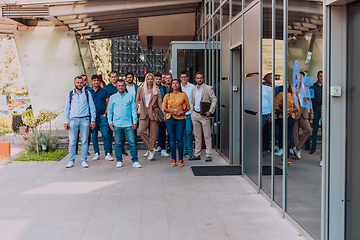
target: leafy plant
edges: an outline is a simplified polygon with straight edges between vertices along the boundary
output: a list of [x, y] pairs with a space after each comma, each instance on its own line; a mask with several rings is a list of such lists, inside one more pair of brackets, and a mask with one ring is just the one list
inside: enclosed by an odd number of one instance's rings
[[63, 150], [58, 150], [50, 152], [42, 153], [40, 153], [39, 157], [33, 152], [28, 152], [23, 154], [19, 157], [13, 160], [16, 161], [56, 161], [63, 157], [69, 151], [66, 149], [61, 149]]
[[5, 134], [11, 133], [12, 131], [12, 121], [11, 116], [4, 114], [0, 114], [0, 136], [3, 136], [5, 143]]
[[[51, 136], [50, 132], [36, 132], [34, 133], [29, 135], [26, 140], [25, 143], [25, 150], [28, 152], [37, 152], [37, 148], [41, 153], [42, 149], [41, 144], [42, 144], [46, 145], [49, 152], [57, 150], [60, 144], [60, 140], [58, 136]], [[36, 142], [36, 137], [38, 140], [39, 145]]]
[[[36, 127], [42, 124], [50, 121], [56, 118], [60, 113], [60, 112], [52, 110], [44, 110], [46, 109], [40, 110], [40, 111], [37, 117], [34, 117], [34, 115], [32, 109], [29, 109], [23, 114], [22, 119], [25, 124], [30, 127], [36, 129]], [[39, 158], [39, 147], [38, 143], [37, 134], [35, 134], [35, 140], [36, 144], [35, 149], [37, 151], [37, 155]]]
[[103, 78], [103, 79], [106, 83], [110, 83], [111, 61], [111, 39], [101, 39], [99, 40], [92, 40], [89, 42], [93, 59], [95, 67], [97, 74], [101, 74]]

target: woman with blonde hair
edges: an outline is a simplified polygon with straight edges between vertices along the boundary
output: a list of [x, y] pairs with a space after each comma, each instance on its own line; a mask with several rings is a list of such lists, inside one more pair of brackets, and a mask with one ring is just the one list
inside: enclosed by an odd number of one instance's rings
[[[138, 109], [139, 117], [139, 128], [138, 132], [141, 138], [148, 149], [144, 156], [148, 158], [149, 161], [153, 160], [155, 152], [154, 147], [158, 131], [159, 123], [153, 116], [153, 106], [157, 104], [161, 110], [162, 104], [162, 100], [161, 96], [160, 91], [156, 86], [154, 80], [154, 76], [152, 73], [148, 73], [145, 78], [144, 86], [139, 88], [136, 97], [135, 103]], [[148, 132], [148, 127], [149, 129], [149, 135]]]

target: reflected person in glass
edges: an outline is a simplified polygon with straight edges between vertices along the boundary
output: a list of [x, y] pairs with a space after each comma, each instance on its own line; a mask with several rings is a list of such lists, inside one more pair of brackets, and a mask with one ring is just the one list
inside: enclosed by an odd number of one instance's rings
[[[298, 110], [298, 106], [299, 104], [295, 102], [294, 94], [291, 86], [288, 82], [287, 85], [288, 90], [287, 97], [287, 108], [288, 130], [288, 134], [287, 139], [288, 143], [287, 154], [287, 164], [291, 166], [291, 162], [289, 156], [290, 152], [289, 151], [291, 137], [293, 130], [295, 122], [295, 117], [296, 113]], [[283, 92], [281, 92], [276, 96], [275, 101], [275, 110], [279, 113], [278, 117], [280, 121], [279, 122], [279, 145], [280, 149], [278, 150], [282, 149], [283, 141], [282, 142], [283, 136], [282, 138], [283, 132], [283, 114], [284, 110], [283, 105]]]

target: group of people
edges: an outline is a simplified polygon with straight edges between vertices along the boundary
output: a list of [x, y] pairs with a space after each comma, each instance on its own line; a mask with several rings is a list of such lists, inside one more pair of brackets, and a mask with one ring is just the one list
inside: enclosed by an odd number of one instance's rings
[[[115, 160], [112, 156], [113, 135], [115, 139], [115, 156], [118, 168], [123, 166], [123, 154], [127, 155], [124, 146], [126, 137], [130, 147], [130, 151], [133, 167], [140, 168], [138, 156], [136, 137], [138, 133], [148, 150], [144, 155], [150, 161], [154, 160], [155, 152], [161, 151], [161, 156], [169, 157], [166, 147], [166, 140], [170, 146], [171, 158], [171, 166], [184, 166], [184, 156], [188, 155], [190, 160], [200, 160], [203, 132], [206, 145], [206, 161], [211, 161], [212, 146], [210, 128], [210, 119], [216, 109], [217, 99], [212, 88], [204, 83], [204, 77], [202, 73], [196, 73], [196, 86], [190, 83], [187, 72], [181, 72], [180, 79], [172, 79], [172, 74], [152, 73], [147, 74], [142, 88], [134, 83], [134, 74], [130, 72], [125, 74], [125, 80], [119, 78], [118, 73], [114, 71], [110, 73], [111, 83], [101, 88], [99, 75], [93, 75], [91, 79], [92, 87], [87, 86], [87, 80], [85, 75], [75, 77], [74, 82], [75, 88], [68, 93], [65, 107], [64, 120], [64, 128], [69, 130], [69, 162], [65, 167], [70, 168], [74, 166], [77, 142], [79, 135], [81, 140], [81, 164], [84, 168], [88, 167], [87, 158], [90, 138], [91, 134], [94, 151], [93, 161], [100, 159], [100, 154], [98, 140], [98, 134], [100, 130], [103, 141], [106, 160]], [[195, 150], [193, 155], [193, 141], [195, 137]]]
[[[312, 132], [312, 140], [311, 147], [309, 150], [311, 155], [316, 152], [317, 137], [320, 120], [322, 116], [322, 77], [323, 73], [320, 70], [317, 74], [317, 81], [312, 86], [308, 86], [304, 83], [305, 73], [300, 71], [299, 81], [296, 82], [295, 91], [289, 83], [287, 85], [287, 110], [288, 132], [287, 140], [288, 144], [287, 153], [287, 164], [291, 166], [290, 153], [301, 159], [301, 149], [308, 141]], [[270, 73], [263, 77], [262, 94], [262, 122], [263, 130], [267, 123], [270, 123], [272, 119], [271, 115], [272, 74]], [[282, 134], [283, 126], [284, 113], [283, 102], [283, 93], [281, 89], [278, 89], [275, 100], [275, 112], [276, 110], [275, 120], [278, 126], [279, 131], [278, 136], [278, 145], [279, 149], [274, 154], [280, 157], [283, 153], [283, 132]], [[266, 139], [263, 143], [263, 148], [269, 148], [270, 136], [270, 128], [264, 131], [264, 138]], [[303, 131], [299, 140], [299, 126]], [[313, 128], [311, 131], [311, 119], [313, 123]], [[311, 103], [312, 104], [307, 104], [306, 100]], [[320, 160], [320, 166], [323, 164]]]

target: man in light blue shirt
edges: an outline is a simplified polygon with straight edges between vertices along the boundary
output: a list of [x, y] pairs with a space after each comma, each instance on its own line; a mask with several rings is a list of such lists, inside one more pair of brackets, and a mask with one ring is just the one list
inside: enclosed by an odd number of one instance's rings
[[263, 80], [262, 89], [262, 122], [263, 130], [263, 150], [268, 151], [270, 148], [271, 128], [269, 123], [271, 122], [272, 104], [272, 73], [269, 73], [264, 76]]
[[88, 167], [87, 161], [88, 145], [88, 139], [90, 128], [93, 129], [95, 125], [96, 110], [91, 94], [87, 90], [83, 89], [83, 80], [80, 75], [74, 79], [74, 83], [75, 89], [70, 92], [67, 97], [64, 114], [64, 129], [70, 130], [69, 135], [69, 162], [66, 166], [66, 168], [70, 168], [74, 166], [76, 151], [76, 140], [80, 129], [81, 143], [81, 163], [84, 168]]
[[120, 79], [117, 83], [117, 87], [118, 93], [113, 94], [110, 98], [107, 111], [108, 115], [108, 122], [111, 130], [115, 132], [115, 154], [117, 161], [116, 167], [120, 169], [123, 165], [122, 160], [122, 150], [124, 146], [124, 134], [127, 139], [130, 146], [130, 152], [132, 159], [133, 167], [138, 168], [142, 168], [138, 161], [138, 156], [137, 147], [135, 143], [135, 136], [134, 131], [137, 127], [137, 115], [134, 97], [130, 93], [125, 92], [126, 86], [124, 80]]
[[[188, 155], [189, 157], [193, 157], [193, 126], [192, 124], [190, 110], [186, 113], [186, 117], [184, 133], [183, 139], [184, 147], [184, 151], [183, 156]], [[184, 71], [180, 73], [181, 87], [182, 91], [186, 93], [188, 98], [189, 102], [191, 101], [192, 93], [192, 89], [196, 86], [191, 83], [188, 82], [189, 77], [186, 71]]]

